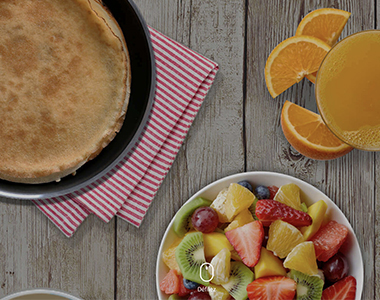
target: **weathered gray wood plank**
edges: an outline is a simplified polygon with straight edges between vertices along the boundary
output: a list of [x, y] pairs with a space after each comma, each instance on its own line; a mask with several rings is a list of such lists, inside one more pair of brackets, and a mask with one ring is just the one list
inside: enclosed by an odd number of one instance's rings
[[[221, 69], [214, 84], [186, 138], [185, 143], [154, 201], [140, 229], [135, 228], [121, 221], [117, 222], [117, 234], [118, 238], [117, 249], [118, 264], [117, 279], [117, 299], [156, 299], [155, 275], [156, 254], [166, 227], [180, 206], [194, 193], [209, 183], [224, 176], [244, 170], [244, 151], [242, 139], [243, 67], [244, 23], [244, 1], [202, 1], [138, 0], [136, 3], [149, 24], [196, 51], [220, 63]], [[137, 260], [136, 251], [148, 254]]]
[[352, 16], [343, 32], [342, 37], [360, 30], [374, 28], [374, 1], [282, 1], [272, 0], [267, 2], [249, 1], [249, 6], [247, 38], [248, 39], [246, 124], [247, 140], [247, 170], [270, 170], [292, 175], [302, 179], [314, 185], [327, 194], [343, 211], [353, 226], [361, 246], [365, 268], [365, 284], [363, 294], [363, 299], [375, 299], [374, 292], [375, 281], [374, 274], [374, 226], [375, 222], [374, 207], [375, 202], [374, 193], [374, 167], [375, 159], [374, 154], [356, 150], [342, 158], [326, 162], [313, 161], [302, 156], [289, 145], [282, 133], [280, 122], [280, 116], [283, 103], [288, 100], [317, 112], [314, 94], [313, 85], [306, 80], [294, 86], [275, 99], [270, 96], [266, 89], [264, 77], [264, 69], [266, 60], [271, 51], [278, 43], [294, 34], [298, 24], [302, 17], [312, 10], [323, 7], [332, 7], [344, 9], [352, 12]]
[[[246, 170], [267, 170], [280, 172], [296, 176], [316, 186], [333, 199], [346, 215], [353, 226], [361, 246], [365, 267], [365, 281], [363, 299], [376, 299], [380, 297], [380, 287], [376, 275], [380, 267], [380, 223], [375, 219], [380, 213], [380, 204], [374, 200], [380, 199], [380, 193], [376, 179], [380, 177], [379, 155], [355, 150], [345, 157], [330, 162], [318, 162], [306, 159], [291, 148], [282, 134], [279, 121], [283, 102], [287, 99], [315, 111], [316, 107], [312, 84], [305, 80], [273, 100], [266, 89], [263, 72], [267, 56], [277, 43], [293, 35], [300, 20], [308, 12], [319, 7], [335, 7], [353, 12], [350, 20], [341, 36], [361, 30], [375, 28], [374, 0], [314, 1], [248, 0], [248, 29], [245, 33], [245, 0], [213, 0], [205, 1], [183, 0], [135, 0], [148, 24], [181, 43], [218, 62], [221, 66], [218, 76], [185, 141], [172, 168], [159, 191], [140, 230], [121, 220], [105, 224], [93, 216], [85, 221], [73, 238], [68, 239], [30, 203], [0, 199], [0, 297], [22, 289], [40, 287], [50, 287], [67, 291], [86, 299], [128, 299], [156, 299], [155, 274], [156, 255], [165, 229], [178, 208], [195, 192], [216, 179]], [[247, 56], [246, 65], [244, 60], [244, 46], [245, 34], [247, 39]], [[246, 82], [243, 75], [246, 66]], [[246, 94], [242, 94], [246, 83]], [[244, 130], [243, 117], [246, 125]]]
[[[375, 208], [372, 213], [375, 221], [375, 225], [373, 229], [375, 237], [374, 240], [375, 244], [374, 251], [374, 280], [375, 284], [374, 289], [374, 299], [380, 299], [380, 282], [379, 278], [380, 268], [380, 219], [379, 221], [380, 215], [380, 185], [378, 181], [380, 177], [380, 153], [375, 153], [375, 166], [376, 166], [375, 170], [374, 183], [373, 185], [375, 201]], [[374, 29], [380, 29], [380, 1], [374, 1], [377, 5], [376, 10], [377, 14], [376, 16]]]
[[21, 290], [35, 288], [52, 288], [62, 290], [83, 298], [95, 300], [104, 299], [112, 299], [114, 284], [114, 221], [107, 225], [92, 215], [81, 226], [72, 238], [68, 239], [30, 202], [0, 199], [0, 298]]

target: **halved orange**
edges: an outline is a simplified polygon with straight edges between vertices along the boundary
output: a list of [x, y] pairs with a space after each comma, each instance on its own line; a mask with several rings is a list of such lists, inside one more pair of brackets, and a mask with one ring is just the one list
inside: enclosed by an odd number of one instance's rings
[[317, 71], [323, 59], [331, 47], [319, 39], [314, 37], [301, 35], [289, 38], [277, 45], [268, 57], [265, 68], [265, 77], [267, 88], [274, 99], [277, 96], [294, 84], [300, 81], [307, 75]]
[[338, 39], [351, 13], [346, 11], [330, 8], [321, 8], [313, 11], [306, 15], [300, 22], [296, 31], [296, 36], [302, 35], [306, 35], [315, 37], [327, 43], [328, 45], [333, 46]]
[[[304, 35], [313, 36], [320, 39], [325, 42], [331, 46], [335, 44], [339, 37], [351, 14], [350, 12], [345, 11], [337, 9], [329, 8], [321, 8], [323, 9], [318, 9], [311, 12], [304, 17], [300, 23], [296, 31], [296, 35]], [[316, 81], [317, 72], [305, 76], [305, 77], [313, 83]]]
[[353, 148], [339, 140], [327, 127], [324, 123], [320, 115], [317, 114], [290, 102], [287, 100], [284, 104], [281, 115], [281, 124], [284, 135], [291, 145], [300, 153], [309, 158], [319, 160], [325, 160], [334, 159], [344, 155], [351, 151]]

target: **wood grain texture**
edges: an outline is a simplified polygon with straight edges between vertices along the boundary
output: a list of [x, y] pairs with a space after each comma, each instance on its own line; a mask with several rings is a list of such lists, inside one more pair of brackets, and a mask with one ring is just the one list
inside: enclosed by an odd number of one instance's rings
[[[226, 175], [244, 170], [244, 160], [242, 110], [243, 100], [244, 12], [244, 1], [161, 1], [140, 0], [136, 3], [149, 24], [171, 37], [179, 37], [185, 45], [221, 64], [221, 68], [213, 85], [189, 132], [184, 144], [179, 153], [174, 164], [159, 191], [140, 229], [118, 222], [118, 231], [117, 255], [118, 259], [117, 286], [117, 299], [156, 299], [155, 280], [155, 272], [156, 256], [164, 231], [177, 210], [191, 195], [209, 183]], [[172, 11], [159, 11], [154, 14], [170, 16], [168, 20], [159, 19], [151, 15], [154, 9]], [[136, 251], [149, 254], [139, 260], [135, 260]]]
[[[374, 283], [375, 281], [374, 290], [374, 299], [380, 299], [380, 275], [379, 277], [380, 269], [380, 209], [380, 185], [379, 181], [380, 177], [380, 153], [375, 153], [375, 173], [374, 180], [373, 189], [375, 200], [375, 205], [373, 213], [375, 221], [373, 231], [374, 229], [374, 242], [375, 242], [373, 263], [374, 273]], [[376, 29], [380, 29], [380, 1], [375, 1], [376, 9], [375, 21], [374, 28]]]
[[0, 204], [0, 298], [20, 290], [36, 288], [51, 288], [65, 291], [85, 299], [110, 299], [109, 295], [113, 295], [114, 281], [114, 221], [107, 224], [93, 216], [87, 219], [72, 238], [68, 239], [30, 202], [1, 199]]
[[380, 154], [355, 150], [341, 159], [325, 162], [315, 161], [305, 158], [290, 147], [282, 133], [280, 122], [281, 107], [286, 99], [317, 112], [312, 83], [305, 80], [294, 86], [274, 100], [266, 90], [264, 75], [265, 62], [272, 49], [281, 41], [293, 35], [302, 17], [312, 10], [323, 7], [336, 7], [353, 12], [341, 37], [361, 30], [375, 28], [380, 17], [380, 2], [373, 0], [344, 0], [340, 1], [314, 0], [270, 0], [266, 1], [248, 0], [134, 0], [149, 25], [181, 43], [219, 63], [220, 71], [182, 146], [172, 167], [139, 229], [121, 220], [112, 220], [108, 225], [93, 216], [89, 217], [71, 239], [67, 239], [34, 205], [26, 202], [0, 199], [0, 297], [26, 288], [47, 287], [64, 290], [85, 299], [107, 300], [116, 299], [156, 299], [155, 272], [157, 252], [164, 232], [174, 214], [187, 199], [204, 186], [222, 177], [247, 170], [268, 170], [292, 175], [311, 183], [329, 196], [343, 211], [353, 226], [361, 246], [365, 268], [365, 283], [362, 299], [380, 299], [379, 271], [380, 267], [380, 222], [376, 219], [380, 214], [380, 193], [377, 181], [380, 176]]
[[361, 30], [374, 28], [374, 1], [290, 1], [272, 0], [267, 2], [249, 1], [247, 36], [247, 100], [245, 113], [246, 118], [247, 146], [247, 170], [270, 170], [292, 175], [312, 184], [326, 194], [340, 207], [351, 223], [357, 235], [364, 261], [366, 282], [364, 286], [363, 299], [374, 299], [375, 274], [374, 261], [375, 234], [374, 230], [375, 222], [375, 153], [354, 150], [344, 157], [331, 161], [316, 161], [305, 158], [291, 147], [283, 135], [280, 124], [280, 116], [283, 103], [288, 100], [311, 110], [317, 112], [313, 86], [306, 78], [273, 100], [266, 89], [264, 75], [264, 69], [266, 60], [272, 50], [278, 43], [287, 38], [293, 36], [300, 21], [307, 13], [315, 9], [325, 7], [333, 7], [350, 11], [352, 15], [342, 34], [342, 37]]

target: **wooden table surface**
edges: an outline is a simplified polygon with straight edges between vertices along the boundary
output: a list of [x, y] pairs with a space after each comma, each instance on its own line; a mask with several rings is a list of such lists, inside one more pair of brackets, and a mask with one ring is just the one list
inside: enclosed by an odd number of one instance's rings
[[220, 67], [216, 80], [196, 118], [170, 171], [159, 191], [140, 229], [115, 218], [107, 225], [92, 215], [85, 221], [72, 238], [68, 239], [31, 203], [4, 199], [0, 200], [0, 297], [27, 288], [45, 287], [62, 290], [85, 299], [156, 299], [155, 276], [156, 255], [165, 229], [174, 214], [187, 199], [201, 188], [219, 178], [244, 171], [260, 170], [273, 171], [293, 175], [314, 185], [331, 198], [340, 207], [354, 228], [361, 247], [365, 269], [363, 300], [380, 299], [380, 285], [376, 274], [380, 272], [380, 227], [376, 217], [380, 212], [380, 205], [374, 200], [380, 198], [380, 189], [376, 179], [380, 177], [380, 155], [376, 153], [355, 150], [342, 158], [331, 161], [315, 161], [304, 157], [291, 148], [282, 133], [280, 126], [280, 111], [285, 100], [289, 100], [316, 112], [313, 85], [304, 80], [273, 100], [266, 89], [263, 70], [269, 53], [279, 42], [293, 35], [302, 17], [312, 10], [323, 7], [332, 7], [346, 10], [352, 13], [341, 37], [358, 31], [377, 28], [380, 9], [380, 2], [373, 0], [328, 1], [274, 0], [135, 0], [148, 24], [181, 43], [217, 62]]

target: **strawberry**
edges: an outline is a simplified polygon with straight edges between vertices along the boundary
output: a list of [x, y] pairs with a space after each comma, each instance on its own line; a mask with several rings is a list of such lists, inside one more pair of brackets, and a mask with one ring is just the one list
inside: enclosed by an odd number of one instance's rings
[[322, 300], [348, 300], [355, 299], [356, 289], [356, 280], [353, 276], [349, 276], [344, 278], [337, 282], [333, 285], [324, 290], [322, 294]]
[[178, 296], [182, 297], [188, 295], [189, 295], [192, 290], [188, 289], [184, 286], [183, 280], [183, 276], [181, 275], [179, 275], [179, 281], [180, 285], [178, 293]]
[[265, 226], [269, 226], [273, 221], [280, 220], [284, 221], [292, 225], [297, 227], [302, 226], [308, 226], [312, 224], [312, 218], [306, 213], [295, 209], [278, 201], [266, 199], [267, 200], [259, 200], [256, 204], [256, 209], [255, 213], [258, 218], [263, 224]]
[[277, 192], [279, 188], [276, 186], [269, 186], [267, 187], [270, 193], [270, 195], [269, 199], [272, 199], [273, 200], [275, 195], [276, 195]]
[[234, 229], [226, 232], [226, 236], [228, 240], [234, 248], [238, 253], [244, 264], [250, 267], [254, 267], [258, 262], [260, 257], [261, 249], [262, 244], [264, 236], [263, 224], [259, 221], [254, 221]]
[[291, 300], [294, 298], [296, 291], [296, 282], [292, 279], [282, 276], [272, 276], [268, 277], [263, 277], [255, 280], [247, 286], [248, 296], [250, 300]]
[[317, 260], [325, 262], [338, 252], [339, 249], [346, 239], [348, 234], [348, 228], [345, 226], [336, 222], [337, 221], [330, 220], [324, 227], [320, 228], [314, 236], [310, 239], [314, 244]]
[[160, 284], [160, 288], [164, 293], [169, 295], [174, 294], [178, 294], [180, 290], [180, 276], [178, 275], [176, 270], [173, 269], [168, 272], [168, 273], [161, 282]]

